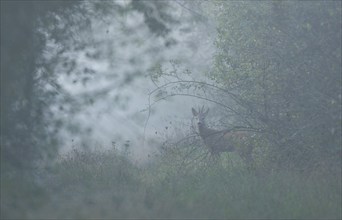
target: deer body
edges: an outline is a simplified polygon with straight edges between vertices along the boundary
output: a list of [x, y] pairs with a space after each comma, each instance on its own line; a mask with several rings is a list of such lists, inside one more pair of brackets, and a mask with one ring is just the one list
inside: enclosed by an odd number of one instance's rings
[[205, 121], [205, 117], [207, 116], [209, 109], [204, 112], [204, 107], [197, 112], [193, 107], [192, 110], [193, 115], [197, 120], [199, 134], [204, 143], [209, 149], [212, 155], [218, 155], [223, 152], [232, 152], [237, 151], [242, 158], [246, 159], [251, 160], [252, 149], [249, 145], [244, 142], [249, 138], [250, 134], [249, 132], [241, 131], [233, 131], [229, 129], [221, 130], [215, 130], [207, 127]]
[[220, 131], [208, 128], [207, 127], [203, 125], [198, 125], [199, 134], [205, 144], [210, 150], [212, 154], [218, 154], [221, 152], [232, 152], [236, 149], [235, 148], [232, 144], [227, 143], [227, 137], [230, 135], [225, 131]]

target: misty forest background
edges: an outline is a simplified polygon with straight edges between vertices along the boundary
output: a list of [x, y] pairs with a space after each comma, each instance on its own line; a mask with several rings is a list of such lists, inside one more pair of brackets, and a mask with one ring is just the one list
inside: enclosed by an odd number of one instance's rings
[[[44, 218], [233, 218], [290, 218], [341, 219], [341, 1], [146, 1], [1, 1], [1, 218]], [[220, 129], [245, 129], [255, 134], [253, 141], [253, 163], [248, 165], [234, 152], [223, 153], [217, 158], [212, 157], [200, 137], [191, 119], [191, 106], [198, 107], [203, 105], [211, 108], [207, 120], [209, 127]]]

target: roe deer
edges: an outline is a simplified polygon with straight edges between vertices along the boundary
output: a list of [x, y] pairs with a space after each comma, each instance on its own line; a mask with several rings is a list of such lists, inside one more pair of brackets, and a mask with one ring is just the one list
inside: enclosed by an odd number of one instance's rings
[[234, 131], [231, 129], [219, 130], [215, 130], [207, 127], [206, 122], [205, 124], [205, 119], [209, 111], [209, 107], [205, 112], [204, 106], [197, 111], [192, 107], [192, 113], [197, 121], [198, 128], [199, 134], [204, 143], [209, 149], [210, 153], [217, 156], [223, 152], [232, 152], [236, 151], [240, 156], [244, 160], [247, 162], [251, 162], [252, 158], [252, 147], [247, 143], [249, 138], [251, 136], [251, 132], [243, 131]]

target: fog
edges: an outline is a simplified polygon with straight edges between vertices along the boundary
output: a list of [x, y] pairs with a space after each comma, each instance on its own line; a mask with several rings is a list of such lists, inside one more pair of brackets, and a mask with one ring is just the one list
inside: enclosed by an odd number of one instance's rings
[[226, 219], [267, 218], [328, 218], [341, 219], [341, 161], [342, 157], [341, 134], [342, 113], [341, 68], [341, 1], [200, 1], [114, 0], [110, 1], [1, 1], [1, 193], [1, 219], [76, 218], [222, 218]]
[[[167, 12], [171, 16], [184, 21], [172, 27], [167, 37], [157, 35], [144, 26], [144, 18], [142, 13], [131, 12], [124, 16], [117, 16], [114, 10], [105, 17], [90, 17], [90, 28], [80, 30], [77, 34], [88, 47], [82, 50], [76, 49], [75, 40], [70, 40], [64, 52], [58, 56], [61, 62], [56, 64], [53, 70], [56, 74], [56, 81], [64, 92], [63, 96], [69, 96], [73, 99], [105, 90], [105, 94], [94, 99], [92, 104], [82, 106], [76, 113], [72, 114], [61, 112], [58, 107], [61, 103], [55, 103], [55, 117], [72, 124], [77, 124], [82, 131], [92, 130], [86, 137], [80, 134], [75, 135], [62, 128], [59, 132], [64, 145], [61, 149], [62, 154], [68, 153], [73, 146], [84, 147], [85, 143], [93, 143], [97, 148], [110, 149], [113, 141], [121, 147], [128, 139], [132, 145], [132, 152], [135, 159], [143, 159], [165, 141], [159, 134], [170, 122], [183, 121], [190, 121], [191, 117], [190, 110], [192, 106], [205, 103], [198, 100], [185, 97], [179, 97], [167, 100], [149, 109], [149, 92], [157, 88], [149, 76], [154, 66], [162, 64], [164, 69], [189, 69], [197, 80], [203, 79], [202, 73], [208, 71], [211, 64], [214, 51], [213, 40], [216, 33], [212, 21], [201, 22], [193, 20], [193, 12], [175, 2], [167, 5], [173, 9]], [[88, 69], [96, 73], [81, 83], [78, 76], [74, 74], [65, 74], [64, 59], [73, 60], [75, 67], [72, 71], [76, 73]], [[48, 63], [57, 56], [61, 46], [54, 43], [54, 39], [47, 34], [47, 45], [44, 51], [44, 57]], [[184, 132], [189, 129], [189, 123], [180, 125]], [[97, 53], [101, 58], [94, 60], [92, 55]], [[173, 46], [165, 46], [168, 41], [174, 42]], [[123, 6], [129, 7], [129, 2], [123, 2]], [[154, 113], [148, 117], [150, 110]], [[91, 7], [93, 3], [85, 3]], [[143, 144], [147, 141], [151, 142], [147, 145]], [[125, 29], [130, 30], [127, 34]]]

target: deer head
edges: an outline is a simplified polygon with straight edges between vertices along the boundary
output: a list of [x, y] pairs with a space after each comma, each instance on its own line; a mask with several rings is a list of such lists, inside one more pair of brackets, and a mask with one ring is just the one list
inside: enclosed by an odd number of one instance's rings
[[192, 109], [192, 113], [195, 118], [196, 121], [198, 126], [201, 127], [199, 126], [204, 126], [206, 125], [205, 120], [206, 117], [209, 111], [209, 107], [207, 110], [204, 110], [204, 106], [201, 107], [203, 108], [200, 108], [197, 112], [193, 107]]

